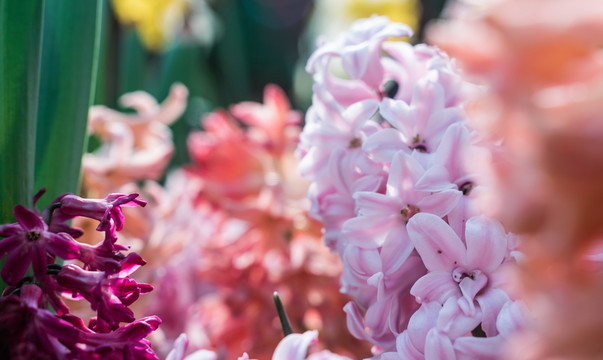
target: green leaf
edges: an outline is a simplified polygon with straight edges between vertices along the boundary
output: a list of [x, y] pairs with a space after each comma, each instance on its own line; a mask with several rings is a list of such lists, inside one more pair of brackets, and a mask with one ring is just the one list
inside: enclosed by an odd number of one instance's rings
[[[33, 195], [35, 144], [36, 121], [38, 98], [42, 22], [43, 18], [43, 1], [26, 1], [0, 0], [0, 172], [0, 224], [16, 222], [12, 210], [17, 203], [30, 207]], [[0, 280], [0, 293], [7, 286]], [[4, 263], [4, 258], [0, 262], [0, 268]]]
[[12, 210], [15, 204], [22, 204], [29, 207], [33, 194], [35, 139], [38, 97], [43, 1], [26, 1], [0, 0], [0, 153], [2, 157], [0, 164], [0, 205], [0, 223], [15, 222]]
[[65, 192], [77, 193], [79, 189], [81, 162], [87, 140], [87, 113], [94, 97], [95, 84], [98, 64], [103, 1], [48, 0], [44, 8], [44, 30], [37, 130], [35, 188], [46, 187], [49, 193], [40, 200], [42, 206], [47, 204], [57, 196]]

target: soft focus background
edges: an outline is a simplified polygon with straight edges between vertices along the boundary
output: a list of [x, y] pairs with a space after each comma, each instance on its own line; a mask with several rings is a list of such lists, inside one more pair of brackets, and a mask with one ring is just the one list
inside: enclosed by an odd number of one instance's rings
[[314, 49], [317, 36], [322, 35], [332, 38], [349, 27], [354, 20], [375, 14], [386, 15], [392, 20], [404, 22], [412, 26], [417, 32], [414, 42], [421, 42], [423, 25], [440, 14], [446, 1], [442, 0], [237, 0], [115, 0], [104, 2], [99, 73], [94, 103], [116, 108], [119, 95], [142, 89], [161, 101], [167, 96], [170, 86], [175, 82], [182, 82], [190, 91], [187, 109], [181, 120], [172, 125], [176, 150], [171, 167], [188, 162], [185, 140], [190, 130], [199, 127], [199, 120], [204, 113], [242, 101], [261, 101], [265, 84], [274, 83], [283, 89], [296, 109], [305, 110], [311, 103], [311, 77], [303, 70], [307, 58]]

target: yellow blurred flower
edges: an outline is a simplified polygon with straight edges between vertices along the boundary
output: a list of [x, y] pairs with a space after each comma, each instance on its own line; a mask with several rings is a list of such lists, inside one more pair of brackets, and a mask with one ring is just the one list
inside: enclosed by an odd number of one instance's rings
[[404, 23], [409, 26], [416, 32], [418, 27], [421, 8], [418, 0], [316, 0], [315, 7], [311, 22], [311, 36], [324, 35], [328, 38], [332, 38], [349, 27], [354, 21], [363, 18], [367, 18], [374, 14], [388, 17], [391, 21]]
[[190, 6], [190, 0], [112, 0], [113, 9], [118, 19], [122, 24], [133, 25], [138, 33], [143, 44], [149, 49], [155, 51], [162, 49], [164, 45], [170, 42], [180, 30], [184, 24], [185, 18]]
[[420, 12], [420, 6], [416, 0], [349, 0], [345, 2], [343, 10], [350, 19], [357, 19], [369, 17], [374, 14], [387, 16], [392, 22], [400, 22], [406, 24], [416, 31]]

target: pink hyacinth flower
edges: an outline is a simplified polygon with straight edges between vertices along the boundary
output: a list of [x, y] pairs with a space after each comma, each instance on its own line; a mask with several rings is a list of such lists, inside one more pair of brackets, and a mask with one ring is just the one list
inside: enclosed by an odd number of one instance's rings
[[507, 253], [507, 236], [503, 228], [499, 223], [481, 216], [472, 218], [467, 221], [464, 242], [456, 234], [453, 229], [440, 218], [431, 214], [418, 214], [409, 221], [408, 227], [409, 237], [430, 272], [418, 280], [410, 291], [421, 302], [436, 301], [443, 305], [450, 298], [458, 298], [458, 303], [463, 313], [468, 316], [476, 312], [476, 302], [483, 313], [482, 328], [487, 336], [497, 335], [496, 322], [499, 311], [509, 298], [505, 291], [501, 290], [497, 272], [505, 260]]

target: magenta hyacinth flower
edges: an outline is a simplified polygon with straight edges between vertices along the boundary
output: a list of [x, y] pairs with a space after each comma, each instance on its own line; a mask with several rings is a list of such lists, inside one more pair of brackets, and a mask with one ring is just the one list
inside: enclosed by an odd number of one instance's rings
[[56, 203], [60, 203], [60, 207], [55, 211], [53, 216], [61, 222], [80, 216], [99, 220], [100, 222], [97, 228], [98, 231], [110, 231], [113, 236], [116, 231], [120, 231], [123, 227], [125, 219], [121, 207], [124, 206], [146, 206], [147, 202], [139, 197], [137, 193], [127, 194], [111, 193], [104, 199], [87, 199], [71, 194], [64, 194], [55, 200]]
[[23, 285], [20, 290], [20, 296], [14, 295], [0, 297], [0, 348], [1, 357], [20, 359], [33, 358], [50, 358], [55, 359], [64, 358], [70, 347], [74, 346], [78, 339], [80, 331], [70, 323], [56, 316], [47, 310], [38, 308], [39, 304], [42, 299], [42, 291], [37, 285]]
[[79, 254], [78, 243], [67, 233], [55, 233], [48, 231], [48, 226], [38, 214], [18, 204], [13, 210], [18, 223], [4, 225], [0, 225], [0, 236], [5, 238], [0, 241], [0, 258], [7, 256], [6, 262], [1, 272], [2, 279], [8, 284], [15, 285], [22, 279], [31, 264], [37, 279], [44, 279], [48, 262], [47, 257], [47, 252], [54, 256], [58, 256], [64, 259], [75, 259]]
[[[109, 275], [105, 272], [84, 270], [77, 266], [71, 264], [64, 266], [56, 277], [60, 285], [79, 294], [90, 302], [92, 310], [97, 310], [99, 318], [108, 323], [112, 329], [116, 329], [120, 322], [130, 322], [134, 321], [133, 312], [127, 307], [137, 300], [140, 294], [152, 291], [153, 287], [147, 284], [139, 284], [127, 277], [118, 277], [118, 275], [128, 275], [120, 273], [120, 274]], [[132, 267], [130, 273], [137, 267]]]

